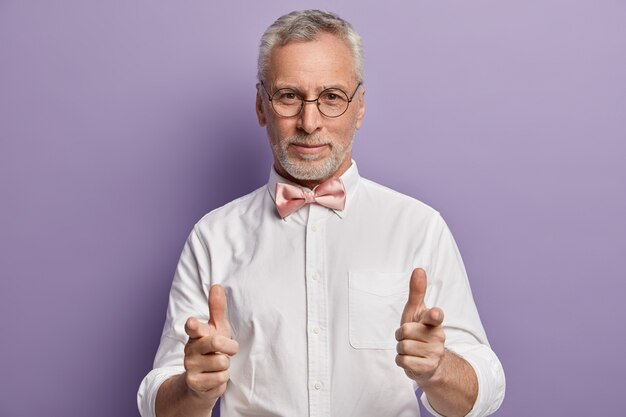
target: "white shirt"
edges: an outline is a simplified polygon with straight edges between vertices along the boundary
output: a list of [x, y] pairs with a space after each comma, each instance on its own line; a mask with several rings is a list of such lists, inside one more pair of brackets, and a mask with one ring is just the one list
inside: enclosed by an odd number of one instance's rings
[[[165, 325], [152, 370], [143, 380], [138, 393], [138, 404], [143, 417], [154, 417], [156, 393], [161, 383], [172, 376], [183, 372], [183, 350], [187, 340], [183, 325], [190, 315], [208, 321], [207, 299], [210, 285], [221, 284], [226, 291], [232, 336], [239, 344], [239, 352], [231, 359], [230, 380], [220, 403], [221, 417], [258, 416], [294, 417], [419, 416], [419, 409], [415, 394], [417, 386], [395, 363], [396, 343], [394, 332], [399, 327], [402, 310], [407, 299], [411, 271], [418, 266], [426, 270], [428, 282], [426, 305], [441, 307], [445, 314], [444, 328], [447, 348], [466, 359], [477, 373], [479, 387], [478, 398], [469, 416], [482, 416], [494, 412], [503, 400], [505, 388], [504, 372], [497, 357], [490, 348], [472, 297], [466, 273], [455, 242], [439, 213], [421, 202], [360, 177], [355, 162], [342, 177], [346, 190], [346, 205], [344, 211], [336, 211], [314, 204], [307, 205], [284, 220], [279, 217], [274, 204], [275, 182], [290, 183], [272, 169], [268, 184], [205, 215], [194, 227], [183, 250], [172, 285]], [[422, 400], [427, 408], [435, 414], [423, 394]]]

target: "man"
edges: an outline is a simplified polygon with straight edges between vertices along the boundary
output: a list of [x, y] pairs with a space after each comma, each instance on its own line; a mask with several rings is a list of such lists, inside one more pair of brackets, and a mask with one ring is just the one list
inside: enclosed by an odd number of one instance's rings
[[422, 401], [432, 412], [447, 416], [486, 415], [498, 409], [504, 394], [504, 375], [498, 359], [489, 347], [472, 298], [464, 268], [452, 236], [438, 213], [420, 202], [361, 178], [351, 155], [354, 134], [361, 125], [365, 111], [360, 39], [350, 25], [332, 13], [305, 10], [280, 17], [263, 35], [260, 46], [256, 108], [259, 124], [266, 127], [275, 162], [267, 185], [208, 214], [196, 224], [185, 245], [172, 286], [166, 321], [154, 368], [143, 381], [137, 397], [142, 416], [209, 416], [219, 397], [221, 416], [419, 416], [415, 390], [423, 389]]

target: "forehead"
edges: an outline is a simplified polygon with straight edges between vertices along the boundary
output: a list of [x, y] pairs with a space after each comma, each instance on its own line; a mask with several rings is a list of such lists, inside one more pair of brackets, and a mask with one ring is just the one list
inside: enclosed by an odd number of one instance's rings
[[300, 42], [293, 41], [282, 46], [276, 46], [271, 50], [268, 77], [273, 84], [298, 86], [302, 88], [318, 89], [320, 86], [339, 85], [346, 87], [356, 82], [354, 60], [347, 44], [337, 36], [327, 33], [320, 33], [314, 41]]

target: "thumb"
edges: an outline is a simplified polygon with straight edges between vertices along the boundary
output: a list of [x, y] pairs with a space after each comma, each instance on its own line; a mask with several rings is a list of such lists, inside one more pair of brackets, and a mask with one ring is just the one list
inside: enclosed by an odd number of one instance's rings
[[427, 280], [425, 271], [421, 268], [415, 268], [412, 273], [409, 285], [409, 296], [402, 313], [401, 324], [414, 321], [417, 321], [420, 315], [425, 308], [424, 302], [424, 298], [427, 286]]
[[217, 331], [220, 334], [230, 337], [230, 326], [227, 317], [227, 302], [225, 293], [223, 287], [220, 285], [214, 285], [210, 288], [208, 303], [209, 311], [209, 324], [213, 326]]
[[421, 323], [430, 327], [436, 327], [442, 325], [444, 317], [444, 313], [443, 310], [437, 307], [433, 307], [425, 310], [420, 318]]
[[208, 324], [199, 322], [195, 317], [189, 317], [185, 323], [185, 326], [184, 326], [186, 334], [188, 335], [190, 339], [197, 339], [209, 335]]

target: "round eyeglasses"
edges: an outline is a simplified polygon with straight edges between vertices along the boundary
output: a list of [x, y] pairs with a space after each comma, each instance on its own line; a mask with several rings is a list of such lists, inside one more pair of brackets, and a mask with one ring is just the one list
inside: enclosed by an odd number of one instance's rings
[[262, 80], [261, 83], [275, 112], [282, 117], [293, 117], [299, 114], [302, 110], [305, 103], [316, 103], [320, 113], [329, 118], [335, 118], [341, 116], [346, 112], [352, 100], [362, 83], [360, 81], [350, 97], [342, 90], [337, 88], [329, 88], [322, 91], [316, 99], [309, 100], [302, 98], [296, 90], [289, 88], [283, 88], [276, 91], [271, 95]]

